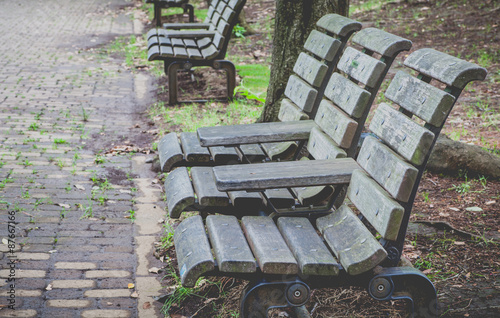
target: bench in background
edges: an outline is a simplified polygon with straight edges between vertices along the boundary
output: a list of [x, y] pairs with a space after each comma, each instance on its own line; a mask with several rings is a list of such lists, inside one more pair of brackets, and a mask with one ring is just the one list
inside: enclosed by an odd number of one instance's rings
[[189, 0], [146, 0], [146, 3], [152, 3], [154, 7], [154, 18], [156, 22], [156, 26], [159, 27], [161, 26], [161, 17], [162, 9], [166, 9], [174, 7], [178, 7], [183, 8], [185, 13], [187, 12], [189, 16], [189, 22], [194, 22], [194, 9], [193, 5], [189, 4]]

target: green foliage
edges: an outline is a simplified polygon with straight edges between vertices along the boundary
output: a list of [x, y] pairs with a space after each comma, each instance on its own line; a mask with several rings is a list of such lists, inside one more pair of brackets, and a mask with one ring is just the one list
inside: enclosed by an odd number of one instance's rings
[[234, 27], [232, 32], [235, 37], [238, 38], [245, 38], [244, 34], [246, 33], [246, 29], [242, 26], [238, 24], [237, 23]]

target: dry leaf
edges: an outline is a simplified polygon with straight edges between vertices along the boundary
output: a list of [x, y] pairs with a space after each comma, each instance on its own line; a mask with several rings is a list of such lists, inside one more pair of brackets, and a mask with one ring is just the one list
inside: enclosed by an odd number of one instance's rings
[[75, 185], [76, 188], [80, 190], [85, 191], [85, 187], [81, 185]]
[[465, 245], [465, 242], [459, 241], [455, 241], [454, 244], [458, 246], [462, 246]]
[[138, 298], [139, 296], [139, 294], [135, 291], [129, 296], [133, 298]]
[[71, 207], [69, 204], [65, 204], [59, 203], [57, 205], [62, 207], [68, 209]]
[[458, 208], [450, 207], [449, 208], [449, 209], [454, 211], [457, 212], [460, 210]]
[[143, 309], [147, 309], [151, 308], [151, 303], [149, 302], [145, 302], [143, 305]]
[[489, 201], [484, 204], [488, 205], [492, 205], [496, 203], [496, 201], [492, 200], [494, 201]]
[[136, 286], [132, 283], [129, 283], [128, 286], [129, 289], [131, 289], [135, 287]]
[[148, 270], [150, 273], [155, 273], [157, 274], [160, 270], [160, 269], [156, 267], [153, 267]]
[[45, 289], [48, 291], [52, 290], [52, 284], [48, 284], [48, 285]]
[[443, 217], [447, 217], [451, 215], [448, 213], [440, 212], [439, 215]]

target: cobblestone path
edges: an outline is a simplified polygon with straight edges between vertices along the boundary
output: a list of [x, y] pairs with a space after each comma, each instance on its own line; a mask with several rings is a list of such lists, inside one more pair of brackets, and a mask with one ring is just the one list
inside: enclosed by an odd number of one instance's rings
[[163, 216], [162, 209], [154, 205], [159, 201], [159, 189], [151, 184], [143, 155], [105, 156], [106, 151], [116, 146], [133, 144], [137, 140], [145, 138], [140, 116], [148, 103], [147, 76], [130, 73], [112, 57], [99, 55], [90, 49], [106, 44], [117, 36], [143, 33], [134, 20], [131, 0], [32, 0], [16, 1], [0, 0], [0, 238], [0, 317], [157, 317], [158, 308], [151, 296], [157, 295], [160, 285], [156, 277], [148, 272], [154, 261], [151, 256], [154, 243], [162, 228], [158, 221]]

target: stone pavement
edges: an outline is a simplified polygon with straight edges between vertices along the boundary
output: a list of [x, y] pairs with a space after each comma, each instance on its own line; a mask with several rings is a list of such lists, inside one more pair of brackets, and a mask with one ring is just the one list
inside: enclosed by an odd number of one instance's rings
[[150, 101], [147, 76], [129, 72], [121, 65], [122, 61], [98, 54], [91, 49], [110, 42], [116, 36], [142, 34], [141, 27], [133, 20], [132, 0], [32, 0], [16, 1], [0, 0], [0, 238], [0, 317], [159, 317], [158, 304], [150, 297], [159, 294], [160, 284], [157, 276], [147, 270], [156, 264], [151, 255], [162, 228], [158, 221], [163, 215], [163, 208], [155, 206], [160, 199], [160, 188], [151, 184], [153, 175], [148, 171], [144, 154], [107, 157], [103, 153], [116, 146], [129, 145], [147, 139], [143, 113]]

